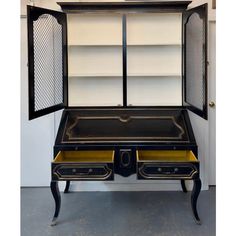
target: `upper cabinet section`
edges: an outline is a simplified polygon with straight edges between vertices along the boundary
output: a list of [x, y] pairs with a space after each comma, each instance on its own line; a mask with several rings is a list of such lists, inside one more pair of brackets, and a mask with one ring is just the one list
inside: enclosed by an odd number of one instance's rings
[[162, 1], [158, 2], [150, 1], [139, 2], [135, 1], [124, 1], [122, 2], [58, 2], [64, 12], [57, 12], [39, 8], [31, 8], [28, 15], [29, 49], [29, 77], [30, 117], [33, 118], [67, 106], [86, 106], [90, 107], [119, 106], [125, 107], [130, 106], [183, 106], [206, 119], [207, 117], [207, 6], [204, 5], [188, 10], [189, 1], [184, 2]]

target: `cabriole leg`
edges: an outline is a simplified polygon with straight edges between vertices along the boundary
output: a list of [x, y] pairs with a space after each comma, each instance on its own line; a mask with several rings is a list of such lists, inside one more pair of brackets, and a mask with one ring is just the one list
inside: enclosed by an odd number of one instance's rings
[[181, 184], [182, 190], [185, 194], [187, 191], [186, 187], [185, 182], [184, 180], [181, 180]]
[[70, 182], [71, 181], [66, 181], [66, 185], [64, 191], [64, 193], [68, 193], [69, 192]]
[[201, 190], [201, 181], [200, 179], [196, 179], [192, 181], [194, 181], [194, 184], [191, 197], [191, 203], [193, 214], [197, 224], [201, 224], [200, 218], [199, 218], [197, 210], [197, 202], [199, 194]]
[[55, 201], [55, 211], [53, 219], [51, 225], [52, 226], [56, 225], [57, 218], [59, 214], [61, 203], [61, 199], [59, 190], [58, 185], [58, 181], [51, 181], [51, 182], [50, 186], [53, 197]]

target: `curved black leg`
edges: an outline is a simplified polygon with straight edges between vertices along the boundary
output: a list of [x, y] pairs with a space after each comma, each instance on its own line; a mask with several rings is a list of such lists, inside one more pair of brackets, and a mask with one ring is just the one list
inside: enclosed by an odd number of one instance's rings
[[64, 191], [64, 193], [68, 193], [69, 192], [70, 182], [71, 181], [66, 181], [66, 185]]
[[181, 180], [181, 186], [184, 193], [187, 193], [186, 184], [185, 186], [185, 182], [182, 178]]
[[51, 225], [52, 226], [56, 225], [57, 222], [56, 221], [59, 214], [61, 203], [61, 199], [59, 190], [58, 185], [58, 181], [51, 181], [51, 182], [50, 186], [53, 197], [55, 201], [55, 211], [53, 219]]
[[193, 214], [197, 224], [201, 224], [200, 218], [199, 218], [197, 210], [197, 201], [199, 194], [201, 190], [201, 181], [200, 179], [196, 179], [192, 181], [194, 181], [194, 184], [191, 197], [191, 203]]
[[186, 187], [185, 182], [184, 180], [181, 180], [181, 184], [182, 190], [185, 194], [187, 191]]

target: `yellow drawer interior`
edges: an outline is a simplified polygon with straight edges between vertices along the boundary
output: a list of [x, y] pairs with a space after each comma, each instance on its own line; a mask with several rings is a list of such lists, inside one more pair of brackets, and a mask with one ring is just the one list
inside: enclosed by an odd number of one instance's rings
[[136, 151], [137, 161], [144, 162], [156, 161], [161, 162], [198, 162], [197, 158], [195, 156], [192, 151], [186, 150], [187, 151], [183, 150], [138, 150]]
[[60, 151], [57, 155], [53, 162], [55, 163], [68, 162], [75, 162], [94, 163], [109, 163], [114, 162], [114, 151], [112, 150], [107, 150], [89, 151], [85, 150], [87, 151]]

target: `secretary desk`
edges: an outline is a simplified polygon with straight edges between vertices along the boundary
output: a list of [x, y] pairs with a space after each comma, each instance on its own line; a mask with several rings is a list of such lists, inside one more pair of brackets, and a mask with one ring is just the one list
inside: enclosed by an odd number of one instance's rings
[[112, 181], [119, 175], [126, 177], [136, 174], [137, 180], [179, 180], [183, 191], [186, 193], [185, 180], [193, 180], [194, 183], [191, 196], [191, 206], [195, 221], [200, 224], [197, 208], [197, 200], [201, 189], [200, 170], [200, 163], [198, 159], [198, 148], [188, 114], [188, 110], [207, 120], [207, 4], [187, 10], [190, 1], [175, 2], [171, 1], [125, 1], [121, 2], [59, 2], [62, 12], [27, 5], [28, 23], [28, 57], [29, 79], [29, 120], [63, 109], [63, 111], [54, 146], [54, 156], [51, 165], [51, 191], [56, 204], [52, 224], [56, 225], [61, 203], [58, 181], [66, 181], [65, 193], [69, 193], [70, 181]]

